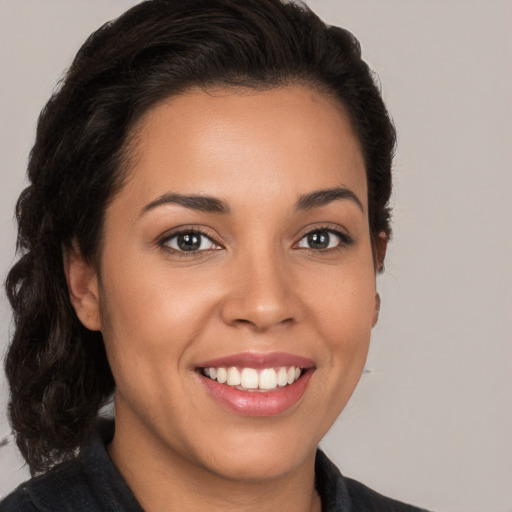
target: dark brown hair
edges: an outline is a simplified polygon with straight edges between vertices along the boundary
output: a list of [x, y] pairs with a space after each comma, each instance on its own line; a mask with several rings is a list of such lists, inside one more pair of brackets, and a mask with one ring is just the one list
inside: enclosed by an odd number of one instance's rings
[[17, 204], [19, 259], [8, 275], [5, 287], [14, 312], [15, 329], [4, 365], [10, 386], [9, 415], [17, 443], [33, 473], [42, 472], [60, 460], [71, 456], [91, 429], [101, 406], [111, 398], [115, 384], [107, 361], [101, 332], [88, 331], [79, 321], [70, 302], [63, 269], [62, 252], [76, 242], [83, 256], [92, 260], [97, 255], [105, 207], [123, 183], [124, 160], [129, 132], [141, 115], [158, 102], [194, 86], [206, 87], [224, 85], [260, 89], [300, 83], [335, 96], [346, 109], [362, 147], [367, 172], [370, 232], [374, 238], [380, 233], [390, 234], [388, 205], [391, 189], [391, 167], [396, 135], [371, 72], [361, 57], [359, 42], [347, 30], [325, 24], [303, 4], [270, 0], [151, 0], [142, 2], [92, 34], [82, 46], [60, 86], [41, 113], [28, 168], [29, 185], [22, 193]]

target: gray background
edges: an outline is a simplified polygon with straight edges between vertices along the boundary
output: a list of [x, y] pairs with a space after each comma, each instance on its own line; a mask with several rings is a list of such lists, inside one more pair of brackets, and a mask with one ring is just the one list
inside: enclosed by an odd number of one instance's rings
[[[512, 97], [512, 2], [505, 0], [312, 0], [308, 3], [328, 22], [350, 28], [362, 42], [364, 56], [379, 74], [385, 98], [399, 131], [399, 152], [395, 164], [394, 217], [395, 238], [389, 250], [385, 275], [378, 280], [383, 302], [381, 320], [374, 332], [367, 370], [349, 405], [322, 444], [345, 473], [384, 493], [440, 511], [489, 512], [512, 511], [512, 250]], [[3, 280], [14, 259], [15, 232], [12, 216], [15, 201], [24, 184], [26, 161], [33, 140], [37, 115], [84, 38], [95, 28], [136, 2], [123, 0], [0, 0], [0, 239], [0, 276]], [[0, 450], [0, 496], [4, 495], [28, 474], [11, 442]], [[3, 292], [0, 296], [0, 354], [4, 354], [10, 327], [10, 312]], [[0, 438], [10, 434], [5, 413], [7, 389], [4, 379], [0, 379]]]

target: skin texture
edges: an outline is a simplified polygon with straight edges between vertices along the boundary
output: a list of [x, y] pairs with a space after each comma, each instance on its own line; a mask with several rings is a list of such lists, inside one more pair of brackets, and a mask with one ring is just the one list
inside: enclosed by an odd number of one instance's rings
[[[145, 510], [204, 510], [205, 503], [218, 510], [319, 510], [320, 504], [314, 488], [314, 461], [316, 446], [347, 403], [361, 375], [367, 354], [371, 330], [378, 317], [378, 299], [375, 288], [375, 268], [368, 223], [366, 178], [361, 150], [342, 107], [333, 99], [307, 88], [291, 86], [268, 91], [196, 90], [166, 100], [147, 113], [136, 128], [127, 183], [114, 198], [106, 212], [99, 269], [83, 260], [77, 251], [67, 255], [66, 270], [71, 297], [79, 318], [89, 329], [101, 329], [116, 383], [116, 433], [109, 453]], [[229, 411], [205, 391], [197, 371], [198, 363], [247, 351], [264, 354], [284, 352], [312, 359], [315, 369], [303, 396], [294, 406], [273, 417], [252, 417]], [[213, 196], [227, 203], [230, 213], [204, 212], [168, 202], [143, 211], [148, 204], [169, 193]], [[297, 210], [296, 203], [304, 194], [337, 187], [347, 188], [360, 200], [338, 199], [319, 207]], [[177, 240], [168, 238], [183, 227], [205, 232], [202, 249], [186, 253], [173, 251]], [[354, 240], [350, 245], [331, 233], [331, 248], [316, 251], [308, 246], [306, 234], [312, 230], [337, 230]]]

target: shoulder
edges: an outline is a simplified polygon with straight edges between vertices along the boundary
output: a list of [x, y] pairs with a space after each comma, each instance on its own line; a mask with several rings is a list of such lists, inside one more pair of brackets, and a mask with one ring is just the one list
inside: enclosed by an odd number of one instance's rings
[[99, 420], [95, 428], [74, 458], [59, 464], [43, 475], [33, 478], [22, 484], [0, 503], [0, 512], [101, 512], [107, 510], [111, 512], [144, 512], [108, 455], [107, 446], [112, 438], [114, 431], [114, 421]]
[[352, 505], [354, 512], [426, 512], [425, 510], [384, 496], [357, 481], [348, 478], [344, 478], [345, 483]]
[[30, 497], [21, 484], [19, 487], [0, 502], [0, 512], [33, 512], [37, 511]]
[[358, 482], [342, 475], [339, 470], [327, 457], [322, 451], [318, 450], [315, 463], [316, 477], [316, 486], [322, 500], [324, 512], [339, 512], [349, 510], [353, 512], [427, 512], [424, 510], [391, 498], [386, 497]]
[[30, 479], [19, 486], [0, 503], [0, 512], [40, 512], [57, 511], [68, 512], [80, 510], [97, 510], [93, 497], [89, 494], [86, 480], [80, 464], [77, 460], [71, 460], [57, 466], [43, 475]]

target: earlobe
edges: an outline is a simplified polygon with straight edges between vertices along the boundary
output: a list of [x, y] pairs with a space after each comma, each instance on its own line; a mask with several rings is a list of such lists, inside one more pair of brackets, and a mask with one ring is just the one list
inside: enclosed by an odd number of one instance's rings
[[377, 323], [379, 316], [381, 304], [381, 300], [380, 296], [377, 292], [375, 295], [375, 302], [373, 319], [372, 324], [372, 328], [373, 326], [374, 328]]
[[[375, 248], [374, 253], [376, 274], [382, 272], [384, 267], [384, 261], [386, 253], [388, 241], [388, 235], [384, 232], [380, 232], [377, 237], [374, 246]], [[381, 300], [380, 295], [376, 292], [375, 299], [374, 312], [372, 322], [372, 328], [377, 324], [379, 316], [381, 304]]]
[[375, 243], [375, 267], [378, 272], [382, 272], [384, 267], [384, 262], [386, 254], [388, 241], [388, 235], [384, 232], [380, 232], [377, 236]]
[[84, 258], [81, 253], [75, 240], [70, 249], [64, 249], [63, 254], [64, 270], [71, 302], [79, 319], [86, 328], [97, 331], [101, 329], [101, 319], [99, 295], [99, 284], [96, 270], [93, 265]]

